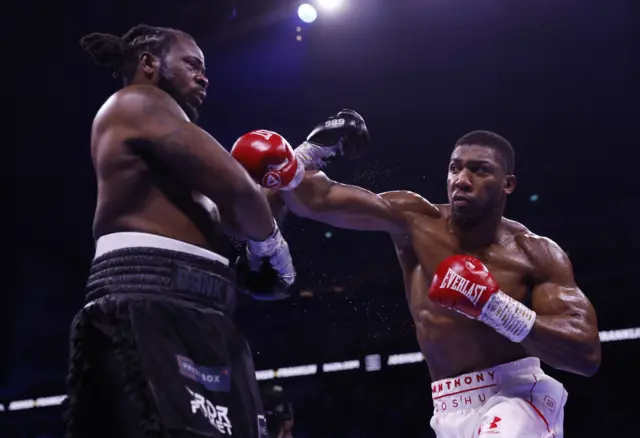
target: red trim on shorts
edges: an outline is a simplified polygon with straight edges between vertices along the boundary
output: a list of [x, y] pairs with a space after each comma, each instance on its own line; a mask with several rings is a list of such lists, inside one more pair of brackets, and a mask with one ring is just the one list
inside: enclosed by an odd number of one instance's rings
[[448, 394], [443, 395], [436, 397], [431, 398], [435, 400], [439, 399], [443, 397], [447, 397], [472, 391], [496, 386], [498, 384], [489, 384], [491, 385], [487, 385], [474, 388], [460, 391]]
[[[530, 391], [531, 400], [525, 400], [533, 409], [536, 413], [544, 422], [549, 433], [551, 433], [548, 422], [545, 417], [540, 411], [533, 403], [533, 391], [538, 382], [536, 377], [534, 373], [533, 376], [535, 381]], [[555, 436], [555, 432], [553, 435]]]

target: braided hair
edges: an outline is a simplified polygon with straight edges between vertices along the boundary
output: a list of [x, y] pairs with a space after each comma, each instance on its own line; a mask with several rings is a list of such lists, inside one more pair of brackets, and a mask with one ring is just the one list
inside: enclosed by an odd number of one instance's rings
[[94, 33], [83, 36], [80, 41], [80, 46], [89, 53], [96, 64], [112, 68], [114, 77], [122, 77], [125, 86], [132, 80], [136, 72], [139, 57], [141, 53], [148, 52], [161, 58], [168, 52], [178, 35], [182, 35], [194, 39], [184, 32], [172, 28], [158, 27], [141, 24], [132, 28], [121, 37], [109, 34], [99, 33]]

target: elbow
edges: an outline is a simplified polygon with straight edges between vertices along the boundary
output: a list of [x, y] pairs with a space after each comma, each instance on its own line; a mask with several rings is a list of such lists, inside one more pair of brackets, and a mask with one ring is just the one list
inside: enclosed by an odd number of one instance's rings
[[584, 361], [583, 373], [582, 374], [586, 377], [591, 377], [595, 375], [599, 369], [602, 361], [600, 344], [599, 340], [597, 343], [587, 355]]
[[601, 346], [598, 333], [595, 337], [588, 340], [587, 347], [583, 354], [577, 372], [581, 375], [587, 377], [591, 377], [596, 374], [600, 367], [602, 358], [601, 351]]
[[601, 361], [598, 358], [597, 360], [589, 358], [589, 359], [585, 361], [577, 371], [577, 375], [578, 374], [585, 377], [592, 377], [596, 374], [599, 369]]

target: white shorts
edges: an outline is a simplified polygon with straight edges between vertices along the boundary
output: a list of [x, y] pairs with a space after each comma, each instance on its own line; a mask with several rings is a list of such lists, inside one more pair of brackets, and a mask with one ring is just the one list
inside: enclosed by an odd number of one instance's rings
[[470, 438], [474, 437], [523, 438], [563, 437], [563, 413], [568, 394], [562, 384], [544, 373], [540, 367], [539, 359], [530, 357], [491, 368], [432, 383], [432, 394], [434, 405], [434, 414], [430, 423], [438, 438]]

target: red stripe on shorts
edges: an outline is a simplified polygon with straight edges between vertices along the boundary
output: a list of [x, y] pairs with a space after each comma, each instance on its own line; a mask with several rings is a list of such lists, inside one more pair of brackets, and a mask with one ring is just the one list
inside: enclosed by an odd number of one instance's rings
[[535, 381], [530, 391], [530, 395], [531, 399], [529, 400], [525, 400], [533, 409], [536, 413], [544, 422], [549, 433], [551, 433], [548, 422], [545, 417], [540, 411], [533, 403], [533, 391], [538, 382], [536, 377], [535, 374], [533, 376]]

